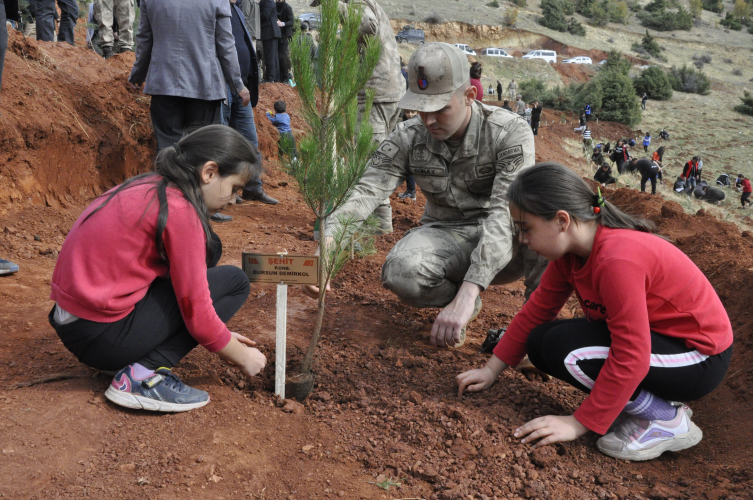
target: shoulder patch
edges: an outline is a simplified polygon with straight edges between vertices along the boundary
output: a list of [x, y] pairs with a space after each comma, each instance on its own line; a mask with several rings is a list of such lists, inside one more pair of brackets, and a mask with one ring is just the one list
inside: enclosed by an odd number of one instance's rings
[[500, 172], [512, 173], [523, 164], [524, 160], [523, 150], [523, 146], [512, 146], [497, 153], [497, 171]]
[[399, 149], [398, 145], [388, 140], [382, 142], [374, 153], [371, 160], [371, 166], [378, 168], [386, 168], [392, 165], [394, 158], [398, 153], [400, 149]]

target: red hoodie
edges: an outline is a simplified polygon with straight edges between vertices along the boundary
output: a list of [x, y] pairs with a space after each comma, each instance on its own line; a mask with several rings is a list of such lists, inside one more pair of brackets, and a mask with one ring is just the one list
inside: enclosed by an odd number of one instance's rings
[[604, 434], [649, 371], [651, 350], [650, 331], [670, 337], [684, 339], [687, 346], [709, 356], [724, 352], [732, 344], [733, 336], [730, 321], [718, 296], [705, 276], [685, 254], [667, 241], [648, 233], [599, 226], [591, 253], [585, 265], [575, 254], [568, 254], [548, 265], [539, 286], [511, 323], [494, 351], [494, 355], [509, 365], [516, 366], [526, 354], [526, 339], [535, 326], [554, 320], [574, 289], [587, 318], [592, 321], [606, 321], [612, 338], [609, 354], [590, 394], [574, 414], [578, 421], [593, 431]]
[[66, 311], [83, 319], [103, 323], [111, 323], [126, 317], [144, 296], [155, 279], [169, 277], [172, 282], [183, 318], [190, 334], [212, 353], [224, 348], [230, 340], [230, 331], [214, 311], [207, 281], [206, 250], [206, 238], [196, 211], [177, 188], [167, 188], [168, 220], [163, 235], [164, 247], [170, 263], [169, 268], [159, 255], [155, 243], [158, 204], [152, 181], [128, 188], [117, 195], [103, 208], [82, 224], [85, 217], [103, 202], [101, 196], [83, 212], [69, 233], [63, 245], [53, 274], [51, 298]]
[[742, 192], [753, 192], [753, 189], [751, 185], [750, 180], [746, 178], [747, 179], [743, 179], [741, 183], [742, 187]]

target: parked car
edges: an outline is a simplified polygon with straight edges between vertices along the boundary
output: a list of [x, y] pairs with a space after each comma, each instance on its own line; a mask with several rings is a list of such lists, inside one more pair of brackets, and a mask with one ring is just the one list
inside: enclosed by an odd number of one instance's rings
[[486, 48], [481, 51], [481, 55], [495, 57], [500, 57], [511, 58], [514, 56], [509, 55], [505, 50], [497, 48]]
[[467, 45], [457, 43], [453, 45], [461, 49], [466, 55], [470, 55], [475, 56], [477, 55], [475, 51]]
[[594, 63], [590, 57], [582, 56], [578, 56], [573, 58], [569, 59], [563, 61], [563, 63], [582, 64], [588, 64], [590, 65]]
[[420, 45], [425, 42], [425, 34], [423, 29], [416, 29], [414, 25], [405, 25], [401, 31], [397, 33], [396, 38], [397, 43], [415, 43]]
[[607, 63], [607, 59], [605, 59], [601, 61], [597, 64], [602, 65]]
[[523, 59], [541, 59], [545, 60], [550, 63], [555, 63], [556, 61], [557, 55], [555, 51], [547, 50], [534, 50], [523, 56]]
[[319, 13], [303, 13], [298, 18], [301, 24], [301, 31], [308, 31], [312, 29], [318, 29], [321, 25], [321, 17]]

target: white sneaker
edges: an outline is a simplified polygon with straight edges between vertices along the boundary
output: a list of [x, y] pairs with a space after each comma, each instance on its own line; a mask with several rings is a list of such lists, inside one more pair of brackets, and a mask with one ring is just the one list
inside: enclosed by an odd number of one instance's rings
[[687, 406], [678, 407], [676, 417], [668, 421], [647, 421], [632, 416], [628, 418], [614, 431], [600, 438], [597, 442], [597, 448], [603, 453], [611, 457], [635, 461], [649, 460], [657, 457], [666, 451], [680, 451], [696, 445], [702, 440], [703, 433], [690, 419]]

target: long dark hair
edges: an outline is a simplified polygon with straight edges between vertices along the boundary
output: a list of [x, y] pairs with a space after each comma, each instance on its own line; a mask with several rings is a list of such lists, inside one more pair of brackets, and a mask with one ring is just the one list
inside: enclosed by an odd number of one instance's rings
[[[217, 163], [219, 176], [223, 178], [232, 175], [239, 175], [246, 182], [259, 173], [260, 167], [258, 151], [240, 133], [229, 127], [221, 125], [210, 125], [198, 129], [184, 136], [178, 143], [159, 152], [155, 160], [155, 168], [154, 172], [137, 175], [125, 181], [107, 195], [105, 200], [83, 220], [82, 224], [104, 207], [117, 195], [124, 190], [137, 185], [150, 183], [154, 185], [155, 197], [159, 204], [155, 241], [160, 257], [169, 264], [163, 242], [163, 235], [168, 219], [167, 187], [180, 189], [185, 199], [195, 208], [206, 237], [206, 248], [208, 261], [212, 256], [212, 234], [209, 221], [209, 214], [203, 196], [200, 177], [202, 168], [207, 162]], [[145, 208], [145, 215], [154, 201], [153, 199]]]
[[659, 161], [661, 162], [663, 158], [664, 150], [665, 152], [665, 148], [664, 146], [660, 146], [656, 152], [657, 153], [659, 157]]
[[558, 211], [564, 210], [577, 222], [597, 221], [602, 226], [619, 229], [631, 229], [650, 233], [656, 228], [651, 221], [626, 214], [605, 199], [598, 214], [594, 213], [594, 207], [599, 206], [599, 195], [594, 193], [586, 182], [570, 169], [555, 162], [541, 162], [528, 169], [523, 170], [508, 188], [507, 199], [521, 210], [540, 217], [548, 221], [554, 219]]

